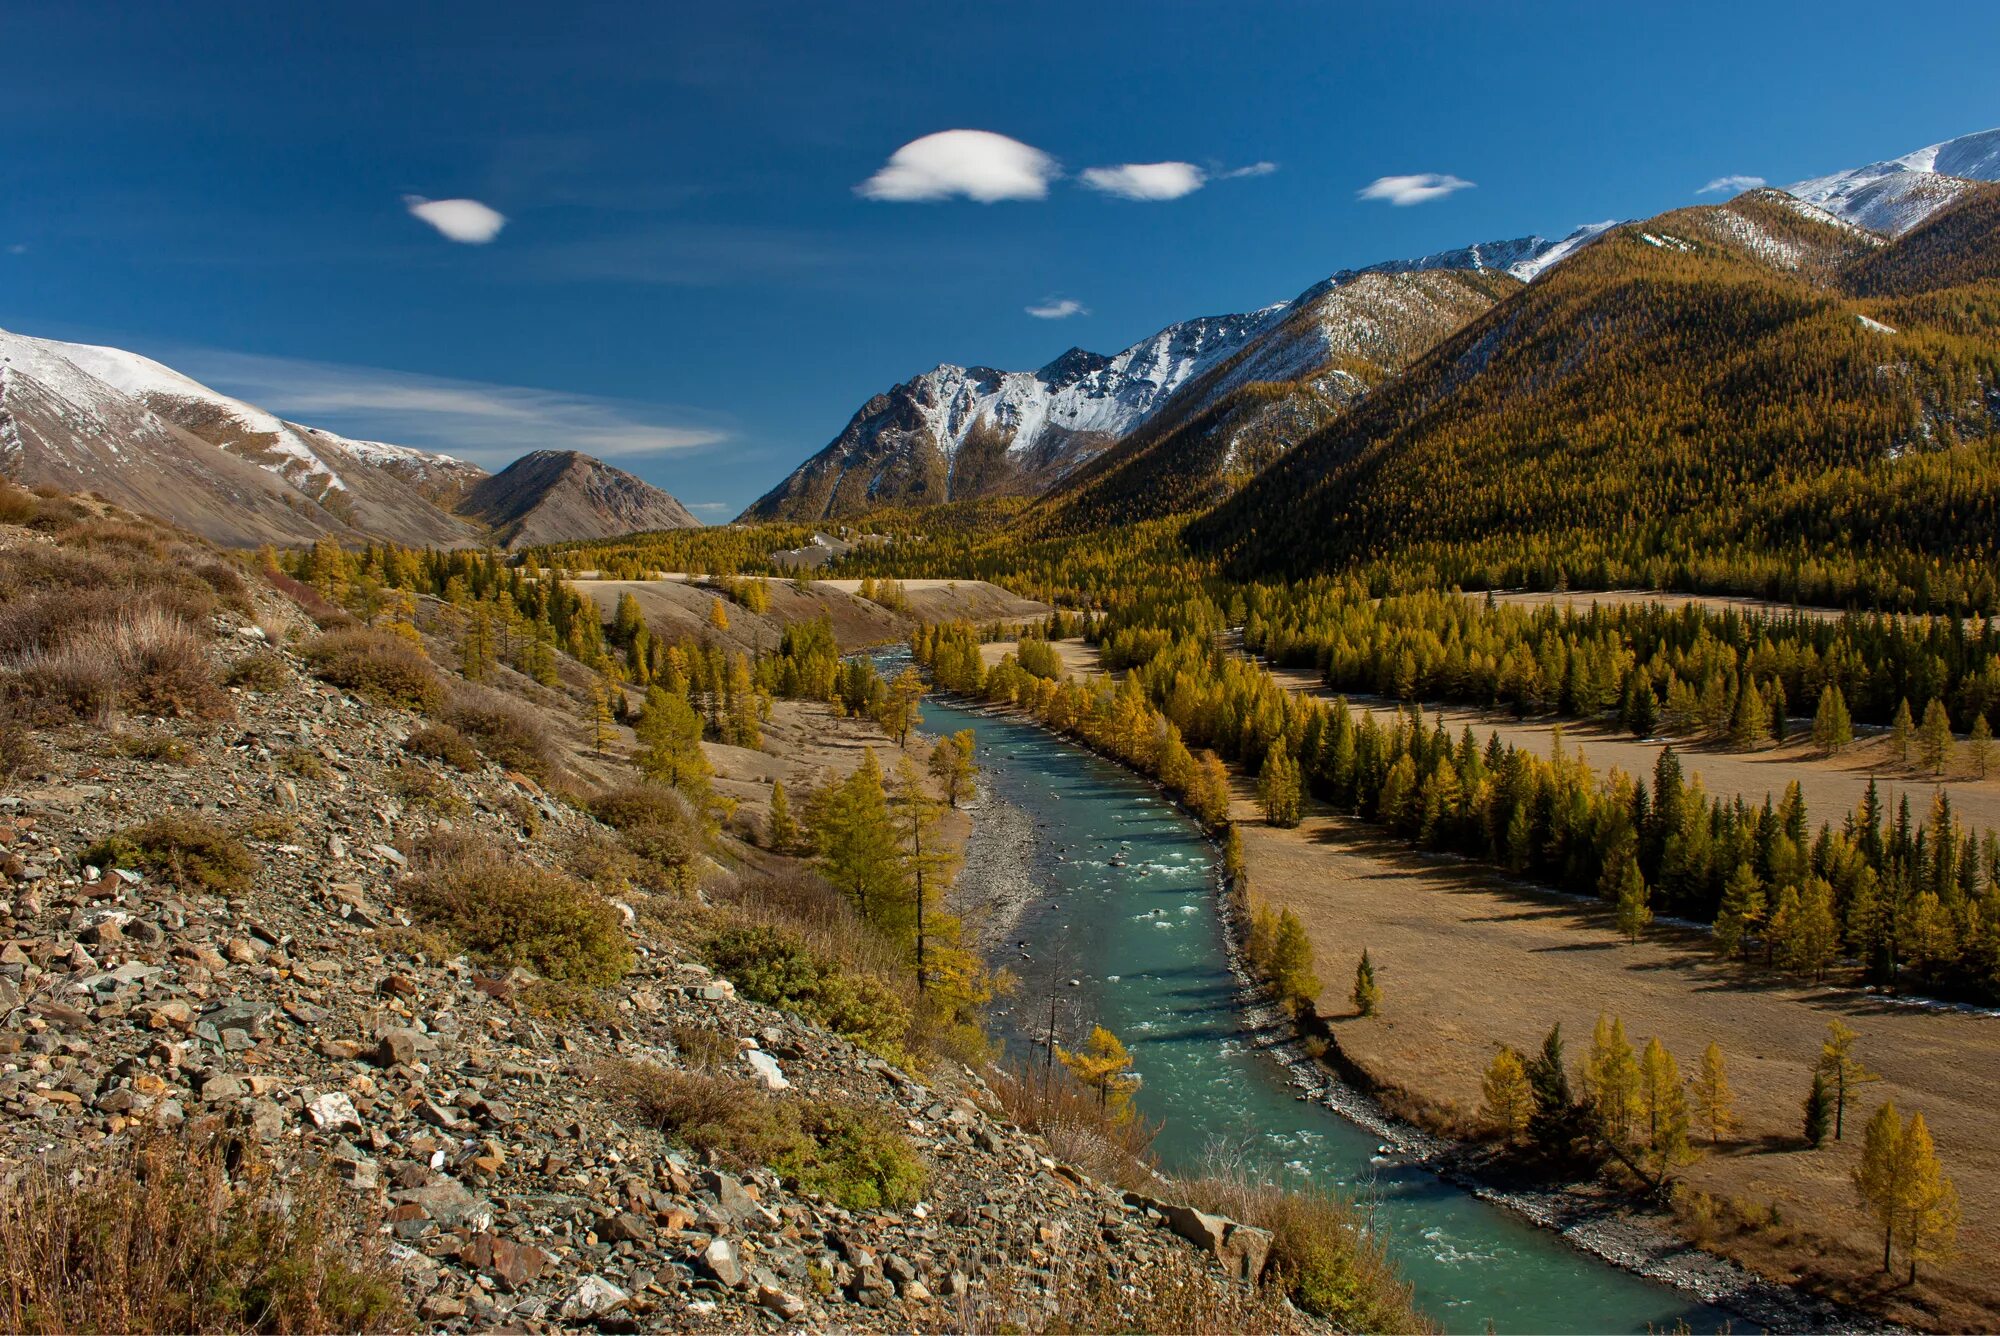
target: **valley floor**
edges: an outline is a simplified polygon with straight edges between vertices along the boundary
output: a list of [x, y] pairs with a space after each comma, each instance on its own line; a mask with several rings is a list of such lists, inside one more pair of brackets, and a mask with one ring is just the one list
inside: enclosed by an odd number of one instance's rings
[[[1699, 930], [1661, 923], [1637, 946], [1623, 942], [1606, 907], [1513, 882], [1494, 868], [1447, 856], [1414, 852], [1369, 825], [1313, 804], [1298, 829], [1265, 825], [1250, 776], [1238, 775], [1233, 810], [1255, 894], [1301, 915], [1313, 943], [1326, 1015], [1344, 1055], [1403, 1109], [1448, 1130], [1469, 1128], [1484, 1069], [1500, 1044], [1529, 1051], [1560, 1020], [1574, 1061], [1580, 1061], [1600, 1012], [1621, 1015], [1636, 1046], [1657, 1035], [1690, 1075], [1709, 1041], [1722, 1046], [1737, 1099], [1738, 1130], [1683, 1173], [1692, 1187], [1761, 1211], [1776, 1206], [1777, 1223], [1723, 1233], [1711, 1245], [1776, 1278], [1818, 1277], [1849, 1298], [1875, 1297], [1891, 1317], [1928, 1327], [1987, 1330], [2000, 1321], [2000, 1135], [1991, 1116], [1993, 1077], [2000, 1069], [2000, 1015], [1798, 983], [1714, 961]], [[1924, 1114], [1962, 1198], [1965, 1225], [1947, 1277], [1898, 1293], [1878, 1274], [1879, 1239], [1857, 1206], [1850, 1176], [1859, 1154], [1859, 1127], [1885, 1097]], [[1756, 800], [1799, 778], [1816, 821], [1837, 818], [1865, 789], [1879, 742], [1826, 762], [1795, 746], [1758, 753], [1688, 752], [1682, 764], [1714, 793], [1740, 792]], [[1828, 1021], [1837, 1018], [1860, 1031], [1859, 1054], [1884, 1080], [1864, 1089], [1843, 1140], [1813, 1152], [1802, 1147], [1800, 1110]], [[1571, 728], [1563, 741], [1598, 767], [1648, 775], [1661, 743]], [[1446, 710], [1445, 718], [1547, 755], [1553, 725]], [[2000, 824], [2000, 779], [1948, 785], [1961, 817], [1976, 826]], [[1384, 1002], [1377, 1018], [1355, 1017], [1345, 1001], [1356, 961], [1365, 946], [1377, 970]], [[1088, 674], [1097, 662], [1093, 646], [1063, 641], [1064, 666]], [[1892, 803], [1906, 784], [1917, 813], [1927, 811], [1931, 783], [1905, 780], [1882, 785]], [[1286, 686], [1326, 693], [1309, 672], [1279, 671]], [[992, 660], [1013, 646], [987, 645]]]

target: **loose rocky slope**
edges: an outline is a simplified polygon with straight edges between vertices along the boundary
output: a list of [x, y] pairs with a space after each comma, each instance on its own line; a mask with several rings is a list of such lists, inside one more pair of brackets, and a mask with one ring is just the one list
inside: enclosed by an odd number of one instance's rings
[[[116, 733], [76, 724], [15, 732], [0, 812], [0, 1179], [156, 1130], [219, 1130], [278, 1157], [331, 1164], [353, 1210], [378, 1214], [400, 1282], [421, 1324], [446, 1329], [593, 1323], [601, 1330], [906, 1329], [1127, 1322], [1168, 1312], [1231, 1313], [1240, 1325], [1298, 1325], [1298, 1315], [1224, 1278], [1262, 1270], [1269, 1236], [1091, 1181], [1003, 1118], [984, 1079], [949, 1063], [907, 1072], [787, 1013], [748, 1001], [694, 958], [687, 923], [762, 855], [724, 838], [704, 859], [698, 899], [637, 885], [619, 898], [636, 963], [596, 1004], [552, 1019], [534, 975], [479, 962], [413, 921], [411, 878], [441, 848], [476, 846], [532, 867], [613, 833], [527, 777], [489, 764], [462, 772], [411, 752], [423, 718], [316, 683], [286, 644], [312, 630], [294, 604], [260, 589], [252, 612], [213, 613], [210, 664], [240, 683], [205, 718], [119, 719]], [[884, 1114], [923, 1166], [924, 1186], [913, 1203], [848, 1210], [764, 1170], [694, 1153], [661, 1135], [626, 1095], [631, 1071], [704, 1072], [775, 1102], [820, 1101]], [[99, 866], [97, 841], [166, 813], [232, 833], [250, 860], [230, 878], [209, 878], [191, 864]], [[48, 540], [4, 529], [0, 548]]]

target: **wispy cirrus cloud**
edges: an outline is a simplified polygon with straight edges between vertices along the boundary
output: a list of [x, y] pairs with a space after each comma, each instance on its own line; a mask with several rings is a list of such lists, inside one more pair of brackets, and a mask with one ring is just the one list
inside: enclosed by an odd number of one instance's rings
[[1219, 173], [1219, 179], [1237, 179], [1257, 177], [1272, 174], [1278, 170], [1278, 164], [1270, 161], [1259, 161], [1244, 166]]
[[1040, 303], [1024, 308], [1026, 313], [1035, 318], [1047, 320], [1059, 320], [1081, 315], [1089, 315], [1088, 309], [1081, 302], [1067, 298], [1049, 298]]
[[1766, 185], [1766, 179], [1759, 176], [1743, 174], [1732, 174], [1714, 178], [1697, 190], [1697, 194], [1724, 192], [1734, 194]]
[[897, 149], [876, 173], [854, 188], [857, 194], [872, 200], [894, 202], [926, 202], [961, 197], [984, 203], [1047, 198], [1049, 184], [1062, 174], [1056, 160], [1045, 152], [1010, 137], [989, 131], [956, 129], [926, 135]]
[[505, 216], [480, 201], [467, 198], [433, 200], [417, 195], [405, 195], [404, 204], [411, 215], [428, 224], [447, 239], [464, 244], [485, 244], [491, 242], [507, 223]]
[[714, 415], [674, 407], [523, 386], [515, 386], [350, 365], [207, 349], [174, 351], [171, 365], [218, 389], [286, 417], [355, 437], [433, 449], [495, 469], [534, 449], [574, 449], [603, 458], [627, 458], [700, 449], [730, 439], [726, 424]]
[[1176, 199], [1201, 189], [1207, 180], [1207, 173], [1201, 168], [1188, 162], [1169, 161], [1165, 162], [1094, 167], [1084, 170], [1079, 178], [1086, 187], [1121, 198], [1138, 201], [1159, 201]]
[[1379, 177], [1356, 193], [1359, 198], [1365, 200], [1382, 200], [1398, 207], [1405, 207], [1445, 197], [1460, 190], [1474, 188], [1475, 183], [1449, 174], [1439, 173], [1418, 173]]

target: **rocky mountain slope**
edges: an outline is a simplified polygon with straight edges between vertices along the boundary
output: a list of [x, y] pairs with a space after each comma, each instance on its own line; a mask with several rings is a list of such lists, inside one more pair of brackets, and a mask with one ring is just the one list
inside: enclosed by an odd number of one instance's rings
[[700, 523], [676, 498], [632, 475], [576, 451], [543, 450], [532, 452], [470, 488], [459, 501], [458, 512], [487, 526], [501, 545], [508, 548], [612, 536], [639, 531], [695, 527]]
[[[1155, 1196], [1121, 1191], [1060, 1160], [1048, 1143], [1012, 1124], [988, 1080], [956, 1062], [894, 1064], [793, 1013], [751, 1001], [700, 959], [703, 935], [784, 890], [782, 861], [732, 839], [657, 827], [640, 864], [621, 830], [594, 819], [590, 790], [630, 780], [583, 735], [567, 692], [504, 671], [474, 692], [487, 708], [543, 720], [546, 781], [436, 745], [438, 720], [314, 679], [313, 623], [287, 595], [241, 579], [199, 546], [147, 525], [53, 502], [24, 529], [0, 524], [9, 636], [74, 636], [35, 611], [109, 560], [126, 563], [126, 599], [91, 603], [91, 618], [168, 617], [178, 656], [149, 665], [173, 690], [137, 696], [126, 682], [110, 719], [80, 719], [14, 656], [0, 666], [0, 1185], [11, 1203], [65, 1200], [72, 1184], [104, 1174], [125, 1145], [178, 1146], [237, 1191], [265, 1164], [292, 1175], [273, 1209], [330, 1211], [358, 1245], [333, 1261], [390, 1288], [370, 1327], [485, 1328], [730, 1331], [766, 1326], [848, 1330], [1165, 1328], [1315, 1330], [1256, 1280], [1272, 1236]], [[456, 878], [527, 913], [550, 894], [568, 903], [562, 942], [617, 941], [617, 964], [585, 992], [438, 932], [435, 888]], [[804, 1183], [796, 1156], [817, 1143], [864, 1177]], [[456, 614], [425, 599], [408, 634], [431, 646]], [[62, 1232], [62, 1215], [29, 1210], [26, 1228]], [[320, 621], [339, 627], [341, 614], [300, 588]], [[526, 960], [561, 947], [529, 938]], [[285, 1284], [311, 1283], [296, 1257]]]
[[1447, 339], [1403, 375], [1302, 444], [1189, 531], [1193, 540], [1232, 553], [1240, 569], [1294, 575], [1360, 560], [1437, 561], [1436, 579], [1470, 585], [1518, 582], [1561, 563], [1634, 563], [1663, 560], [1699, 561], [1757, 535], [1766, 547], [1796, 542], [1806, 551], [1878, 550], [1917, 583], [1934, 557], [1977, 560], [1965, 537], [1992, 554], [2000, 487], [1984, 453], [2000, 430], [2000, 363], [1994, 339], [1995, 186], [1980, 186], [1891, 243], [1781, 192], [1765, 191], [1620, 227]]
[[[574, 452], [537, 452], [571, 459], [567, 468], [535, 464], [501, 483], [466, 461], [401, 445], [357, 440], [289, 421], [212, 389], [150, 359], [120, 349], [39, 339], [0, 331], [0, 470], [30, 485], [92, 491], [142, 512], [168, 517], [215, 541], [236, 545], [301, 542], [328, 535], [346, 541], [378, 539], [414, 546], [464, 546], [534, 532], [537, 542], [597, 538], [645, 527], [670, 527], [697, 523], [670, 494]], [[476, 506], [468, 496], [490, 482]]]
[[[1340, 404], [1424, 338], [1446, 332], [1439, 315], [1456, 310], [1459, 323], [1485, 305], [1472, 293], [1489, 293], [1500, 274], [1522, 283], [1596, 235], [1596, 225], [1555, 241], [1537, 237], [1489, 243], [1337, 273], [1291, 300], [1248, 313], [1200, 318], [1172, 325], [1110, 357], [1075, 348], [1033, 373], [942, 365], [869, 400], [834, 440], [748, 509], [742, 518], [812, 520], [857, 515], [872, 508], [1044, 492], [1169, 410], [1179, 422], [1196, 418], [1248, 383], [1283, 380], [1299, 387], [1290, 412], [1311, 415]], [[1481, 280], [1458, 283], [1384, 281], [1435, 272]], [[1331, 399], [1318, 399], [1314, 378], [1321, 377]]]

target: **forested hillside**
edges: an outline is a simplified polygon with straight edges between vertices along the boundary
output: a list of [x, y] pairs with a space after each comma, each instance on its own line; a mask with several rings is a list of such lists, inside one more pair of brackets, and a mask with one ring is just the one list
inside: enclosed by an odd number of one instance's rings
[[2000, 287], [1993, 274], [1995, 191], [1989, 187], [1888, 245], [1770, 191], [1717, 208], [1686, 209], [1616, 230], [1446, 341], [1413, 368], [1280, 460], [1243, 491], [1189, 528], [1189, 539], [1245, 575], [1289, 575], [1373, 563], [1384, 585], [1551, 586], [1562, 583], [1733, 590], [1812, 602], [1923, 609], [2000, 606], [1994, 561], [2000, 493], [1994, 436], [2000, 408]]

